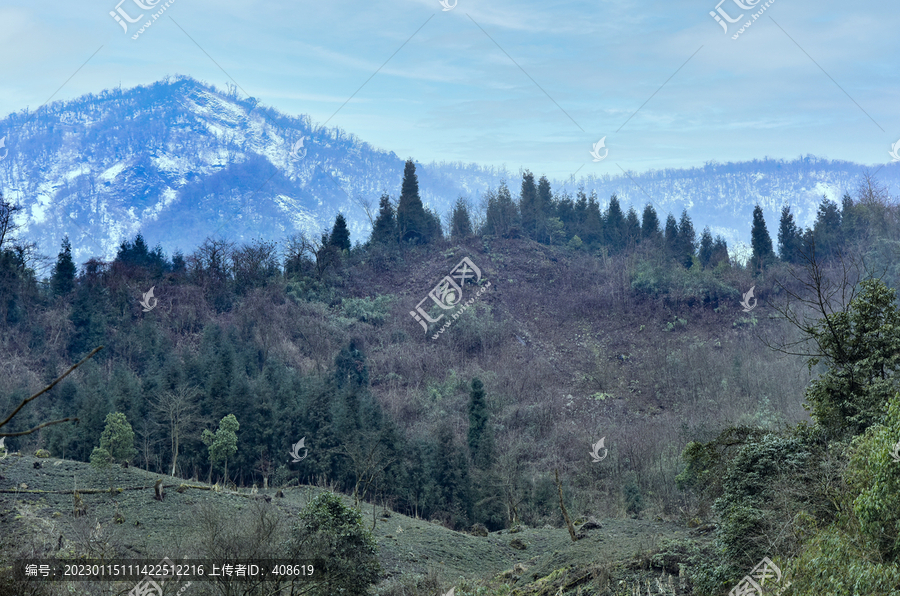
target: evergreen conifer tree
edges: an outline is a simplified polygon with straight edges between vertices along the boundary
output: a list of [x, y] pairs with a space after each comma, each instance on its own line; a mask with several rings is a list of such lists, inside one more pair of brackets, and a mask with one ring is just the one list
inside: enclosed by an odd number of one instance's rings
[[519, 205], [519, 209], [521, 213], [522, 228], [527, 236], [534, 238], [537, 230], [539, 215], [538, 197], [533, 175], [530, 171], [526, 170], [523, 175]]
[[505, 182], [501, 182], [496, 194], [489, 190], [487, 196], [488, 201], [485, 228], [487, 234], [509, 238], [518, 236], [520, 229], [520, 218], [518, 209], [511, 196]]
[[604, 215], [604, 230], [605, 242], [610, 248], [610, 252], [620, 252], [624, 247], [624, 237], [625, 219], [617, 196], [613, 194], [610, 199], [609, 204]]
[[[576, 235], [583, 239], [590, 235], [587, 229], [588, 225], [588, 199], [583, 188], [580, 188], [576, 194], [576, 200], [574, 204], [574, 220], [573, 229]], [[598, 240], [603, 241], [604, 239], [602, 232]]]
[[641, 233], [641, 224], [637, 214], [633, 206], [631, 206], [625, 218], [624, 234], [624, 238], [626, 246], [634, 245], [640, 242], [642, 234]]
[[349, 251], [351, 247], [350, 235], [346, 220], [342, 214], [338, 213], [335, 219], [332, 231], [329, 237], [329, 244], [341, 251], [345, 250]]
[[385, 193], [380, 197], [379, 212], [374, 223], [371, 241], [374, 244], [385, 244], [396, 243], [397, 239], [397, 227], [394, 209], [392, 205], [389, 194]]
[[660, 224], [657, 213], [653, 206], [648, 203], [643, 210], [641, 228], [642, 239], [657, 243], [662, 237], [662, 233], [660, 229]]
[[554, 203], [554, 212], [556, 216], [563, 224], [565, 233], [563, 239], [568, 240], [578, 233], [574, 202], [568, 194], [564, 192]]
[[335, 360], [334, 384], [336, 389], [335, 394], [342, 406], [336, 428], [338, 435], [349, 440], [356, 436], [361, 428], [361, 405], [367, 394], [369, 379], [369, 375], [365, 356], [353, 340], [349, 345], [341, 349]]
[[586, 209], [583, 216], [584, 218], [581, 226], [583, 235], [581, 238], [590, 246], [596, 243], [603, 242], [605, 226], [599, 204], [595, 193], [592, 191], [588, 201]]
[[437, 213], [430, 208], [425, 208], [425, 231], [425, 242], [434, 242], [443, 239], [443, 234], [440, 217]]
[[678, 236], [678, 226], [677, 221], [673, 215], [669, 213], [666, 220], [664, 240], [667, 252], [670, 257], [674, 258], [678, 256], [679, 241]]
[[120, 245], [114, 262], [120, 263], [129, 268], [140, 267], [150, 267], [153, 263], [150, 251], [146, 243], [142, 234], [138, 233], [132, 242], [125, 240]]
[[423, 242], [427, 241], [428, 224], [425, 210], [418, 191], [418, 184], [415, 165], [412, 159], [407, 159], [405, 166], [401, 192], [396, 213], [398, 232], [401, 242]]
[[812, 232], [812, 237], [814, 241], [816, 254], [825, 258], [833, 258], [843, 249], [843, 238], [841, 213], [836, 203], [825, 196], [822, 201], [817, 212], [817, 217]]
[[699, 251], [698, 252], [698, 259], [702, 268], [704, 269], [708, 268], [712, 260], [713, 250], [713, 239], [709, 228], [707, 225], [704, 229], [701, 235]]
[[729, 263], [729, 258], [726, 240], [721, 235], [717, 235], [713, 244], [712, 256], [710, 262], [711, 268], [715, 268], [721, 263]]
[[438, 427], [436, 439], [432, 455], [431, 469], [432, 473], [432, 493], [431, 498], [434, 508], [441, 513], [453, 527], [467, 526], [470, 522], [472, 504], [470, 499], [471, 489], [468, 460], [463, 450], [458, 447], [449, 424], [445, 422]]
[[61, 249], [52, 273], [51, 280], [51, 288], [55, 296], [61, 296], [69, 294], [74, 288], [76, 271], [76, 267], [71, 256], [71, 245], [67, 235], [62, 242]]
[[862, 240], [865, 230], [865, 207], [858, 203], [855, 203], [849, 194], [845, 193], [842, 198], [841, 215], [841, 225], [843, 240], [846, 243], [853, 243]]
[[802, 240], [800, 231], [795, 223], [794, 218], [789, 206], [784, 206], [781, 212], [781, 216], [779, 226], [778, 238], [779, 256], [781, 260], [790, 263], [797, 263]]
[[186, 262], [183, 253], [180, 251], [175, 251], [172, 257], [171, 271], [176, 274], [184, 274], [186, 270]]
[[692, 221], [685, 208], [682, 213], [678, 226], [678, 258], [685, 268], [689, 268], [693, 265], [693, 260], [696, 250], [696, 235]]
[[493, 442], [491, 430], [489, 426], [489, 415], [482, 380], [473, 377], [468, 408], [469, 419], [468, 440], [469, 453], [476, 467], [483, 468], [488, 466], [491, 460], [493, 447]]
[[752, 254], [751, 259], [752, 265], [757, 272], [767, 267], [774, 259], [773, 245], [764, 219], [763, 212], [760, 206], [756, 205], [753, 211], [753, 219], [751, 231], [751, 238]]
[[473, 232], [470, 213], [466, 201], [460, 197], [455, 204], [451, 215], [450, 230], [451, 239], [454, 241], [462, 241], [471, 236]]
[[546, 176], [542, 176], [538, 182], [537, 193], [537, 222], [536, 239], [542, 242], [548, 243], [552, 241], [551, 233], [548, 226], [548, 221], [553, 215], [553, 199], [550, 184]]

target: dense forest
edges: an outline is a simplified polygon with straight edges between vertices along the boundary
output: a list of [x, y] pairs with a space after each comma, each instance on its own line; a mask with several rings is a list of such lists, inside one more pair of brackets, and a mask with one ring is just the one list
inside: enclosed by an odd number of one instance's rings
[[[758, 205], [749, 224], [753, 256], [744, 264], [730, 257], [725, 240], [694, 228], [689, 212], [661, 215], [652, 204], [624, 212], [615, 194], [603, 205], [596, 195], [553, 193], [548, 181], [525, 171], [517, 198], [505, 184], [487, 191], [481, 206], [460, 199], [444, 217], [422, 205], [413, 161], [408, 160], [398, 198], [385, 194], [370, 212], [372, 234], [354, 246], [343, 214], [319, 237], [294, 235], [279, 243], [209, 238], [191, 253], [167, 255], [142, 234], [122, 243], [113, 262], [93, 258], [77, 266], [68, 237], [42, 279], [40, 257], [15, 226], [15, 205], [0, 198], [0, 411], [3, 418], [29, 396], [101, 345], [103, 349], [0, 429], [7, 451], [47, 450], [54, 456], [105, 465], [129, 463], [158, 473], [246, 487], [323, 486], [455, 529], [563, 525], [562, 494], [573, 515], [657, 517], [693, 525], [716, 522], [716, 551], [682, 553], [696, 594], [722, 594], [766, 555], [792, 575], [788, 594], [896, 594], [900, 576], [900, 466], [889, 455], [900, 437], [900, 401], [896, 373], [900, 360], [900, 317], [894, 290], [900, 282], [900, 208], [876, 180], [867, 177], [838, 203], [823, 197], [813, 227], [801, 229], [787, 206], [772, 234]], [[438, 338], [413, 310], [464, 256], [481, 270], [471, 283], [486, 290]], [[589, 447], [604, 436], [609, 457], [592, 463]], [[429, 301], [428, 321], [438, 320], [445, 308]], [[463, 283], [464, 298], [476, 294]]]

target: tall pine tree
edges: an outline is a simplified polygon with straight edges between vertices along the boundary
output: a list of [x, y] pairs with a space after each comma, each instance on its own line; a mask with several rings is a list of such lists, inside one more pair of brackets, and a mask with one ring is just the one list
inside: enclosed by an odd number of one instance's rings
[[538, 182], [537, 193], [537, 225], [536, 238], [541, 242], [551, 243], [553, 239], [551, 230], [548, 221], [553, 215], [553, 198], [551, 192], [551, 186], [546, 176], [542, 176]]
[[660, 224], [656, 210], [648, 203], [643, 210], [641, 228], [642, 239], [646, 241], [659, 242], [662, 237], [662, 233], [660, 229]]
[[800, 231], [795, 223], [794, 218], [789, 206], [784, 206], [781, 212], [781, 216], [779, 225], [778, 240], [779, 256], [781, 260], [790, 263], [797, 263], [799, 259], [799, 252], [801, 248], [802, 237]]
[[604, 238], [607, 245], [613, 253], [621, 251], [624, 247], [624, 237], [625, 219], [617, 196], [613, 194], [610, 199], [609, 204], [604, 215]]
[[492, 457], [493, 443], [492, 433], [489, 424], [489, 415], [482, 381], [476, 377], [472, 381], [468, 411], [469, 417], [468, 444], [470, 455], [476, 467], [484, 468], [489, 465]]
[[527, 236], [534, 238], [537, 231], [539, 212], [537, 192], [533, 175], [530, 171], [526, 170], [523, 175], [519, 205], [519, 209], [521, 214], [522, 228]]
[[637, 214], [633, 206], [629, 208], [629, 209], [625, 219], [624, 234], [624, 238], [626, 246], [632, 246], [640, 242], [641, 238], [641, 224]]
[[685, 208], [682, 213], [678, 226], [677, 247], [678, 245], [678, 258], [685, 268], [690, 268], [693, 264], [693, 259], [696, 249], [696, 235], [692, 221]]
[[702, 268], [704, 269], [708, 268], [712, 260], [713, 250], [713, 238], [709, 228], [707, 225], [704, 229], [701, 235], [699, 251], [698, 252], [698, 259]]
[[598, 200], [593, 190], [588, 200], [586, 209], [583, 216], [581, 240], [590, 245], [603, 241], [605, 227]]
[[450, 235], [452, 240], [457, 242], [462, 241], [471, 236], [473, 232], [469, 208], [466, 201], [461, 197], [455, 203], [451, 214], [450, 229]]
[[71, 253], [71, 245], [67, 235], [62, 242], [61, 249], [52, 273], [51, 280], [51, 288], [55, 296], [61, 296], [69, 294], [74, 288], [76, 269]]
[[510, 238], [518, 236], [520, 229], [520, 217], [518, 209], [510, 194], [505, 182], [501, 182], [496, 194], [489, 190], [487, 196], [487, 211], [485, 225], [485, 234]]
[[842, 217], [836, 202], [828, 200], [826, 195], [822, 201], [817, 212], [817, 217], [812, 232], [812, 237], [814, 241], [816, 255], [826, 258], [833, 258], [843, 249]]
[[752, 250], [751, 263], [755, 270], [759, 271], [767, 267], [774, 259], [773, 245], [764, 219], [763, 212], [760, 206], [756, 205], [753, 211], [753, 219], [751, 233], [751, 244]]
[[385, 244], [396, 243], [398, 238], [396, 221], [394, 209], [391, 203], [390, 196], [385, 192], [380, 199], [378, 215], [375, 220], [371, 240], [372, 244]]
[[331, 233], [329, 237], [329, 244], [342, 251], [346, 250], [349, 251], [351, 247], [350, 235], [346, 220], [342, 214], [338, 213]]
[[678, 256], [679, 243], [678, 234], [678, 226], [677, 221], [673, 215], [669, 213], [666, 220], [664, 237], [666, 250], [670, 257], [675, 258]]
[[415, 165], [412, 159], [408, 159], [405, 165], [403, 181], [396, 214], [399, 239], [403, 242], [427, 242], [427, 238], [429, 223], [423, 204], [419, 196], [417, 178]]
[[710, 262], [710, 268], [716, 268], [722, 263], [729, 264], [729, 257], [726, 240], [721, 235], [717, 235], [713, 243], [712, 256]]

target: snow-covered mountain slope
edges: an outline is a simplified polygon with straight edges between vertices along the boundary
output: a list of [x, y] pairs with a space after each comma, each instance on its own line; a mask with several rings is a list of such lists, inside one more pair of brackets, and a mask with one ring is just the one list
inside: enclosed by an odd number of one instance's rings
[[[275, 241], [300, 230], [314, 235], [329, 227], [338, 211], [348, 217], [354, 242], [366, 240], [371, 224], [361, 204], [367, 201], [375, 211], [382, 191], [398, 196], [405, 159], [386, 150], [375, 148], [340, 129], [317, 126], [304, 116], [292, 117], [181, 75], [132, 90], [113, 89], [46, 106], [36, 112], [22, 111], [0, 120], [0, 132], [8, 152], [0, 161], [0, 192], [23, 207], [22, 234], [46, 254], [55, 255], [64, 234], [70, 235], [77, 263], [93, 256], [112, 258], [119, 243], [141, 231], [151, 246], [160, 243], [166, 252], [191, 251], [209, 235], [218, 235], [240, 242], [259, 237]], [[639, 212], [648, 201], [656, 204], [662, 219], [687, 207], [699, 232], [706, 224], [732, 244], [749, 239], [751, 210], [757, 202], [764, 207], [771, 235], [775, 235], [781, 205], [790, 204], [800, 223], [808, 226], [824, 193], [838, 202], [845, 191], [853, 192], [866, 168], [857, 164], [806, 157], [790, 161], [769, 159], [735, 164], [708, 164], [703, 167], [551, 182], [554, 192], [595, 191], [602, 205], [615, 192], [625, 206], [633, 203]], [[477, 208], [484, 191], [505, 179], [516, 196], [522, 173], [463, 163], [416, 164], [422, 200], [444, 216], [459, 196], [468, 197]], [[887, 164], [878, 171], [877, 178], [896, 195], [900, 186], [900, 164]]]

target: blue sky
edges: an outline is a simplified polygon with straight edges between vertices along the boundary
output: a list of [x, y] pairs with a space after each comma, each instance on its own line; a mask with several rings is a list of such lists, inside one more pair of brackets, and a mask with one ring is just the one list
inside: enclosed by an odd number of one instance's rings
[[[766, 0], [726, 0], [718, 7], [731, 17], [745, 16], [725, 33], [711, 15], [719, 0], [622, 2], [459, 0], [455, 8], [444, 12], [438, 0], [291, 2], [175, 0], [155, 23], [135, 40], [138, 23], [125, 32], [110, 15], [119, 0], [82, 0], [78, 2], [3, 0], [0, 16], [0, 115], [109, 88], [147, 84], [169, 75], [186, 74], [222, 88], [230, 82], [265, 105], [293, 115], [309, 114], [313, 122], [339, 126], [372, 144], [421, 161], [460, 161], [527, 169], [556, 178], [666, 168], [769, 157], [790, 159], [807, 154], [868, 164], [888, 163], [890, 146], [900, 138], [900, 11], [895, 2], [856, 3], [833, 1], [776, 0], [736, 39], [731, 38]], [[144, 11], [132, 0], [117, 5], [142, 23], [166, 2]], [[602, 136], [609, 157], [595, 164], [588, 151]], [[137, 0], [147, 6], [159, 0]]]

